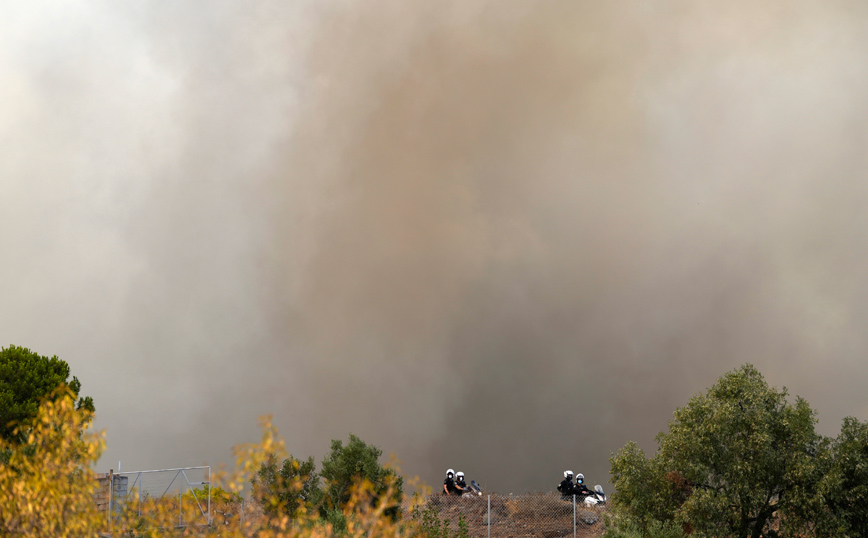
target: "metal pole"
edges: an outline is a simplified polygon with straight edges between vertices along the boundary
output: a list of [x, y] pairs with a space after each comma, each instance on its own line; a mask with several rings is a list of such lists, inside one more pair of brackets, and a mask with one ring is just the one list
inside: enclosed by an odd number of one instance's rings
[[208, 525], [210, 526], [212, 522], [211, 511], [211, 468], [209, 465], [208, 470]]
[[487, 524], [488, 530], [488, 538], [491, 538], [491, 496], [489, 493], [488, 498], [488, 503], [487, 501], [488, 506], [487, 510], [488, 526]]
[[112, 511], [113, 489], [113, 473], [109, 473], [109, 507], [108, 514], [109, 530], [112, 526]]
[[577, 495], [573, 494], [573, 524], [574, 538], [576, 538], [577, 528], [576, 530], [577, 525], [576, 514], [576, 496]]
[[182, 485], [179, 479], [179, 527], [183, 526], [182, 525], [182, 501], [183, 483]]

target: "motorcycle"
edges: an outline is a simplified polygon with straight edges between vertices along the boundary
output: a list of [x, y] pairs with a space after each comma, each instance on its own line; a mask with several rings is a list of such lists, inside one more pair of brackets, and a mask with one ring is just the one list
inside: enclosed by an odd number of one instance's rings
[[475, 480], [471, 480], [470, 485], [465, 485], [465, 488], [461, 496], [471, 495], [475, 495], [480, 496], [484, 494], [481, 488]]
[[584, 498], [580, 500], [577, 495], [576, 504], [582, 503], [583, 509], [577, 511], [576, 515], [579, 520], [588, 525], [594, 525], [600, 518], [600, 514], [599, 510], [587, 510], [591, 508], [602, 508], [606, 501], [606, 496], [601, 485], [596, 485], [592, 494], [582, 495]]
[[589, 507], [600, 505], [606, 503], [606, 496], [601, 485], [597, 484], [594, 488], [594, 493], [589, 495], [585, 495], [583, 502], [586, 506], [591, 506]]
[[562, 498], [567, 501], [572, 501], [575, 497], [575, 501], [590, 507], [606, 503], [606, 496], [601, 485], [596, 485], [593, 492], [585, 493], [576, 493], [575, 491], [562, 493]]

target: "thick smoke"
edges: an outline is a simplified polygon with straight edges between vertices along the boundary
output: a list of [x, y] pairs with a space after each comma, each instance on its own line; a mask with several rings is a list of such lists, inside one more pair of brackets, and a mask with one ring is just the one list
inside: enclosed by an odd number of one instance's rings
[[[135, 12], [79, 7], [80, 26], [64, 21], [61, 33], [30, 12], [15, 14], [28, 33], [5, 38], [16, 47], [0, 47], [0, 72], [13, 82], [0, 91], [1, 138], [13, 150], [3, 164], [0, 246], [13, 255], [0, 269], [11, 303], [1, 319], [4, 339], [67, 359], [97, 402], [99, 426], [108, 428], [107, 468], [123, 458], [125, 468], [171, 467], [225, 459], [227, 446], [253, 437], [256, 415], [272, 411], [294, 454], [321, 457], [331, 440], [352, 432], [400, 457], [404, 471], [436, 485], [450, 466], [502, 493], [552, 488], [566, 467], [606, 483], [609, 454], [633, 438], [649, 449], [676, 407], [742, 362], [754, 362], [774, 386], [786, 385], [819, 410], [821, 432], [834, 434], [843, 415], [868, 417], [865, 378], [866, 235], [868, 15], [859, 3], [724, 4], [609, 2], [600, 4], [461, 1], [428, 5], [384, 0], [361, 3], [260, 3], [255, 11], [229, 2], [155, 4]], [[118, 30], [91, 31], [107, 19]]]

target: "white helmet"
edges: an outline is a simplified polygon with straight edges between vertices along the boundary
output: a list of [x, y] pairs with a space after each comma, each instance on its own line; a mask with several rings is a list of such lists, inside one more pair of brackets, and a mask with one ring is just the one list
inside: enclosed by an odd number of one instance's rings
[[565, 471], [564, 472], [564, 478], [572, 479], [570, 478], [573, 476], [573, 472], [571, 470], [567, 470]]
[[455, 474], [453, 469], [447, 469], [446, 473], [447, 475], [447, 477], [452, 476]]
[[584, 475], [580, 473], [576, 476], [576, 481], [579, 482], [583, 482], [584, 480]]
[[464, 473], [460, 471], [455, 474], [456, 478], [463, 479], [465, 475], [464, 474]]

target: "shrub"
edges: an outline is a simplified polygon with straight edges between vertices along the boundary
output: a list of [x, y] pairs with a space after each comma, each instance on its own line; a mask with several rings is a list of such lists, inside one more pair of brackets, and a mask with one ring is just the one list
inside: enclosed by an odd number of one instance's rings
[[104, 446], [102, 435], [87, 432], [90, 414], [81, 414], [75, 407], [75, 394], [69, 389], [61, 389], [40, 405], [34, 419], [18, 426], [10, 437], [17, 440], [26, 431], [26, 436], [20, 444], [0, 437], [0, 448], [8, 458], [0, 464], [0, 535], [57, 538], [91, 536], [104, 526], [105, 520], [98, 512], [93, 497], [97, 490], [98, 484], [90, 468], [97, 460]]
[[[20, 426], [28, 432], [24, 443], [18, 444], [0, 438], [0, 448], [7, 451], [9, 458], [0, 464], [0, 536], [24, 536], [36, 538], [91, 538], [98, 535], [164, 537], [217, 535], [227, 538], [257, 536], [261, 538], [330, 538], [339, 535], [349, 538], [417, 538], [425, 535], [416, 522], [398, 522], [388, 514], [399, 491], [387, 483], [385, 492], [365, 479], [349, 488], [344, 506], [324, 520], [312, 513], [293, 521], [284, 513], [269, 514], [256, 508], [258, 503], [246, 502], [245, 517], [219, 517], [211, 527], [177, 529], [178, 504], [160, 503], [141, 517], [133, 511], [117, 514], [110, 523], [105, 513], [98, 512], [94, 498], [99, 483], [91, 469], [104, 447], [104, 435], [88, 431], [88, 415], [76, 410], [73, 393], [68, 391], [60, 396], [47, 399], [40, 405], [35, 419]], [[244, 487], [271, 456], [284, 454], [283, 443], [270, 423], [265, 419], [260, 443], [240, 446], [236, 450], [236, 468], [234, 472], [218, 471], [213, 478], [212, 501], [235, 503]], [[195, 510], [188, 501], [184, 508]]]

